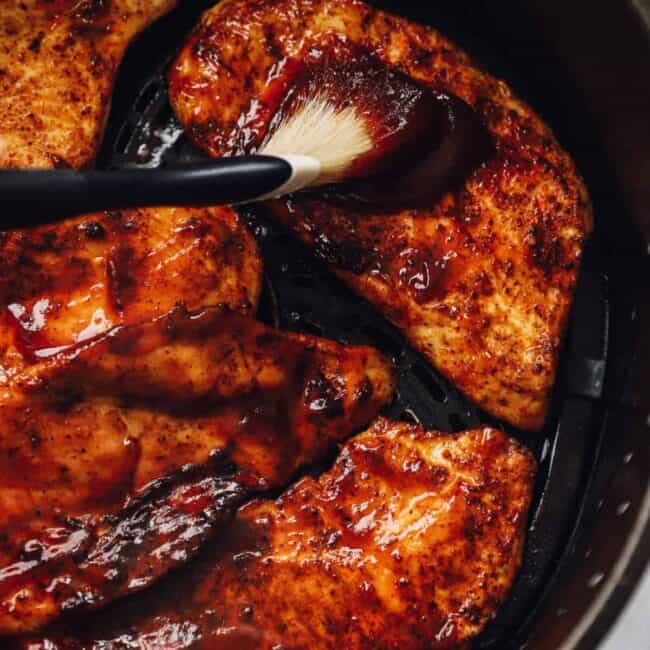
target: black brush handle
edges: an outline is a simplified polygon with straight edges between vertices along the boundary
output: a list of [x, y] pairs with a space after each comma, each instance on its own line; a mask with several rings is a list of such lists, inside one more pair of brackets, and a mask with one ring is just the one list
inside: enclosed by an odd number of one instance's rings
[[226, 158], [197, 166], [175, 169], [141, 169], [110, 171], [39, 170], [35, 171], [9, 170], [0, 172], [0, 230], [35, 226], [56, 221], [75, 215], [100, 211], [153, 206], [189, 205], [194, 206], [221, 205], [247, 202], [276, 191], [288, 182], [294, 172], [291, 164], [282, 158], [266, 156], [252, 156], [237, 158]]

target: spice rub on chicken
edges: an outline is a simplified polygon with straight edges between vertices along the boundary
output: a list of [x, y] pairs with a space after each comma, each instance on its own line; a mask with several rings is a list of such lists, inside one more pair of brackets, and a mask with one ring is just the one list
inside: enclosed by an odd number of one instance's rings
[[3, 387], [0, 403], [0, 635], [34, 630], [63, 613], [79, 608], [92, 609], [151, 584], [171, 569], [188, 561], [229, 519], [235, 508], [253, 493], [286, 485], [301, 467], [321, 460], [334, 446], [371, 422], [393, 395], [391, 364], [371, 348], [345, 346], [314, 337], [281, 333], [238, 313], [216, 308], [190, 314], [180, 309], [148, 323], [120, 327], [29, 366]]
[[304, 66], [336, 51], [341, 58], [361, 48], [383, 63], [440, 92], [453, 94], [474, 108], [489, 132], [494, 150], [489, 160], [427, 209], [399, 209], [362, 207], [328, 200], [325, 194], [297, 195], [271, 205], [272, 211], [358, 292], [377, 306], [443, 374], [484, 410], [525, 430], [542, 428], [558, 366], [558, 355], [577, 281], [583, 247], [592, 227], [592, 213], [586, 189], [570, 158], [541, 119], [504, 84], [476, 66], [469, 57], [437, 31], [385, 13], [356, 0], [224, 0], [204, 15], [170, 72], [170, 93], [173, 105], [192, 140], [216, 157], [253, 150], [264, 140], [273, 117], [292, 82]]
[[0, 168], [84, 167], [93, 162], [98, 151], [110, 105], [113, 87], [118, 67], [129, 44], [138, 33], [177, 4], [177, 0], [2, 0], [0, 7]]
[[501, 431], [485, 428], [449, 436], [381, 419], [365, 432], [346, 444], [334, 466], [318, 479], [305, 478], [275, 501], [257, 501], [244, 506], [218, 543], [187, 572], [161, 586], [160, 591], [87, 620], [82, 631], [70, 624], [25, 642], [25, 648], [56, 650], [115, 648], [183, 649], [351, 649], [390, 648], [419, 649], [465, 648], [492, 617], [509, 592], [520, 564], [535, 467], [531, 454]]
[[59, 348], [100, 335], [115, 326], [146, 321], [166, 313], [181, 303], [191, 312], [207, 306], [225, 305], [238, 312], [254, 315], [257, 307], [261, 285], [262, 263], [255, 240], [234, 212], [228, 208], [147, 208], [89, 215], [38, 228], [0, 233], [0, 381]]

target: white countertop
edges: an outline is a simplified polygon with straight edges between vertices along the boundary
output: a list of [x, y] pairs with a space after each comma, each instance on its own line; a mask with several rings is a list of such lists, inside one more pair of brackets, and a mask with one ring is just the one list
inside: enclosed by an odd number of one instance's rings
[[650, 650], [650, 569], [648, 569], [631, 600], [621, 614], [614, 627], [605, 639], [599, 650]]

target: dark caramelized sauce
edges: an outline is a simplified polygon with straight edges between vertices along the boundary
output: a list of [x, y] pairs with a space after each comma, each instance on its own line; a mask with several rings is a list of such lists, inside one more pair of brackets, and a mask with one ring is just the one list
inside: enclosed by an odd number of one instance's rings
[[445, 291], [445, 279], [447, 275], [447, 269], [451, 262], [451, 258], [437, 257], [430, 251], [413, 248], [407, 248], [397, 257], [398, 265], [397, 274], [401, 285], [407, 289], [418, 303], [423, 304], [429, 303], [444, 297]]
[[[18, 594], [26, 593], [22, 615], [39, 625], [62, 612], [80, 608], [93, 609], [145, 587], [194, 556], [205, 543], [224, 528], [239, 505], [254, 493], [287, 484], [303, 464], [326, 457], [334, 444], [372, 419], [385, 399], [375, 393], [372, 375], [358, 383], [357, 377], [370, 352], [285, 334], [225, 308], [209, 308], [191, 313], [181, 307], [152, 321], [116, 327], [90, 341], [78, 342], [61, 350], [41, 367], [45, 381], [34, 389], [32, 406], [25, 411], [21, 402], [3, 416], [9, 442], [0, 458], [0, 473], [6, 488], [23, 495], [56, 485], [72, 493], [40, 500], [34, 510], [29, 502], [16, 507], [11, 520], [5, 518], [0, 535], [0, 610]], [[209, 356], [201, 357], [216, 374], [195, 383], [192, 363], [185, 355], [176, 369], [177, 385], [169, 386], [162, 378], [122, 365], [125, 356], [144, 361], [147, 353], [175, 343], [200, 345]], [[75, 411], [77, 401], [105, 394], [119, 404], [121, 424], [112, 429], [85, 422], [95, 411]], [[142, 407], [172, 416], [143, 422], [149, 428], [130, 430], [127, 409]], [[15, 315], [26, 327], [39, 326], [38, 312], [15, 308]], [[173, 434], [188, 431], [206, 446], [195, 451], [192, 438]], [[238, 386], [238, 368], [252, 366]], [[40, 616], [42, 602], [53, 608]], [[68, 403], [69, 391], [75, 391], [74, 402]], [[57, 454], [61, 442], [67, 447]]]
[[[386, 206], [428, 206], [445, 192], [464, 180], [469, 173], [488, 158], [492, 150], [490, 137], [478, 114], [458, 97], [445, 93], [440, 93], [416, 82], [398, 70], [387, 66], [365, 48], [333, 36], [324, 45], [312, 48], [301, 62], [289, 59], [282, 63], [281, 70], [268, 85], [261, 104], [269, 108], [277, 103], [277, 109], [269, 125], [268, 133], [272, 133], [280, 123], [311, 98], [324, 94], [339, 110], [353, 105], [365, 123], [375, 143], [372, 151], [356, 160], [347, 175], [356, 180], [343, 187], [332, 188], [327, 194], [330, 198], [358, 201]], [[251, 134], [247, 128], [246, 139], [252, 141]]]
[[137, 283], [134, 271], [135, 263], [133, 249], [120, 244], [112, 249], [107, 262], [109, 294], [112, 298], [113, 304], [118, 313], [123, 313], [125, 307], [128, 302], [132, 301], [136, 291]]
[[344, 415], [344, 405], [345, 387], [342, 381], [338, 386], [321, 373], [316, 376], [307, 383], [305, 390], [305, 400], [310, 417], [340, 417]]
[[444, 113], [444, 117], [437, 119], [435, 137], [419, 140], [419, 149], [405, 164], [402, 172], [389, 171], [378, 175], [369, 180], [348, 187], [349, 197], [355, 200], [388, 208], [416, 207], [429, 208], [444, 194], [459, 187], [471, 173], [489, 158], [493, 151], [490, 137], [476, 112], [460, 99], [451, 95], [430, 92], [437, 105]]
[[[376, 278], [389, 285], [393, 291], [407, 293], [419, 304], [431, 304], [440, 302], [464, 279], [472, 279], [473, 254], [479, 246], [469, 234], [466, 221], [458, 216], [463, 209], [449, 196], [436, 207], [437, 220], [419, 219], [415, 212], [408, 231], [403, 227], [402, 215], [395, 221], [388, 215], [369, 213], [361, 219], [344, 206], [334, 206], [322, 200], [312, 200], [302, 206], [293, 197], [288, 204], [290, 211], [297, 206], [301, 214], [305, 214], [313, 234], [311, 242], [315, 255], [340, 271]], [[393, 316], [406, 319], [410, 316], [405, 312]]]

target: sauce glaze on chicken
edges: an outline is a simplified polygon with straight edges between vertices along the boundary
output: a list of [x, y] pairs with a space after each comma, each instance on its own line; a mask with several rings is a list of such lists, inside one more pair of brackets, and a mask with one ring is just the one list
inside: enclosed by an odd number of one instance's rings
[[208, 309], [191, 315], [182, 309], [148, 323], [120, 327], [90, 341], [78, 344], [13, 376], [0, 401], [0, 634], [34, 629], [72, 608], [96, 608], [111, 600], [144, 588], [174, 567], [185, 563], [227, 522], [235, 506], [252, 493], [286, 485], [300, 468], [323, 459], [332, 447], [371, 421], [394, 392], [390, 364], [371, 348], [345, 346], [313, 337], [283, 333], [225, 309]]
[[274, 501], [256, 501], [244, 506], [218, 543], [184, 574], [160, 585], [160, 592], [87, 619], [84, 631], [72, 625], [60, 627], [25, 643], [31, 650], [120, 649], [126, 648], [232, 650], [287, 648], [306, 650], [400, 648], [405, 650], [465, 648], [493, 616], [508, 592], [519, 568], [535, 468], [531, 454], [500, 431], [485, 428], [453, 435], [426, 432], [419, 427], [379, 420], [372, 428], [346, 444], [334, 466], [318, 479], [305, 478]]
[[191, 312], [206, 306], [225, 305], [238, 312], [252, 315], [256, 311], [261, 287], [262, 263], [255, 240], [233, 210], [225, 208], [152, 208], [86, 215], [44, 227], [0, 233], [0, 379], [62, 347], [95, 337], [116, 326], [144, 321], [163, 315], [181, 303]]
[[562, 150], [547, 125], [505, 85], [476, 66], [466, 54], [435, 30], [377, 10], [357, 0], [225, 0], [206, 13], [170, 72], [170, 93], [175, 110], [195, 143], [216, 157], [255, 147], [261, 141], [294, 73], [295, 62], [329, 55], [332, 40], [359, 46], [390, 66], [438, 92], [459, 96], [479, 114], [492, 139], [495, 153], [482, 167], [468, 176], [462, 188], [451, 191], [425, 209], [404, 210], [343, 206], [318, 195], [297, 196], [273, 205], [273, 212], [360, 294], [376, 304], [439, 369], [484, 410], [525, 430], [542, 428], [557, 372], [559, 350], [574, 294], [584, 244], [593, 224], [587, 191], [568, 154]]

